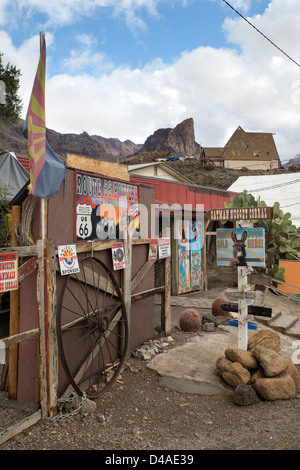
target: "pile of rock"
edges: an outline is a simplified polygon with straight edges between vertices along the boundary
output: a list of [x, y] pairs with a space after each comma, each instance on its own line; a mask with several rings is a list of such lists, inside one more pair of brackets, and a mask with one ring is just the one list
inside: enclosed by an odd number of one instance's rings
[[148, 360], [152, 359], [156, 354], [162, 353], [168, 349], [174, 342], [173, 338], [170, 336], [166, 337], [163, 337], [159, 339], [151, 340], [145, 342], [138, 348], [134, 350], [132, 354], [133, 356], [141, 359]]
[[239, 405], [249, 405], [259, 401], [259, 397], [263, 399], [272, 401], [292, 398], [296, 395], [299, 382], [299, 374], [296, 367], [288, 356], [282, 354], [279, 335], [272, 331], [266, 330], [261, 330], [249, 339], [247, 351], [231, 348], [225, 349], [225, 355], [220, 357], [216, 362], [217, 371], [224, 381], [231, 386], [235, 388], [234, 393], [234, 402]]

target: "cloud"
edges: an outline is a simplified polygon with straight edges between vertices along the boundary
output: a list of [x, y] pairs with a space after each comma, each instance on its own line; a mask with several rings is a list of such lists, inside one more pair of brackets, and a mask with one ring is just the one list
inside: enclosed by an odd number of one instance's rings
[[[223, 26], [228, 42], [228, 47], [219, 48], [207, 47], [198, 47], [188, 52], [184, 52], [171, 63], [165, 63], [159, 58], [142, 68], [114, 67], [106, 56], [99, 52], [97, 41], [90, 33], [78, 34], [76, 38], [78, 44], [64, 60], [63, 73], [48, 77], [46, 84], [46, 106], [47, 126], [60, 132], [79, 133], [85, 131], [107, 137], [117, 137], [122, 140], [129, 139], [141, 144], [158, 128], [172, 127], [188, 117], [194, 118], [196, 139], [204, 146], [223, 146], [232, 133], [239, 125], [247, 131], [275, 132], [275, 141], [282, 160], [286, 160], [300, 152], [299, 136], [300, 116], [300, 69], [262, 37], [240, 18], [226, 20]], [[282, 0], [272, 0], [263, 14], [248, 19], [293, 57], [299, 60], [298, 46], [299, 42], [300, 2], [296, 0], [288, 0], [282, 10]], [[38, 60], [39, 36], [33, 36], [18, 47], [14, 46], [8, 33], [1, 31], [0, 36], [1, 48], [13, 64], [22, 69], [21, 92], [26, 112]], [[114, 2], [116, 15], [125, 10], [138, 12], [147, 5], [149, 13], [156, 14], [158, 1], [133, 0]], [[47, 43], [47, 60], [51, 65], [55, 43], [55, 34], [46, 33]], [[73, 15], [79, 5], [77, 0], [69, 1], [57, 2], [59, 8], [64, 8]], [[85, 8], [101, 4], [108, 6], [112, 4], [109, 0], [105, 1], [87, 0]], [[239, 8], [246, 7], [249, 2], [239, 3]], [[87, 73], [86, 64], [90, 66]], [[30, 0], [22, 0], [24, 4]]]

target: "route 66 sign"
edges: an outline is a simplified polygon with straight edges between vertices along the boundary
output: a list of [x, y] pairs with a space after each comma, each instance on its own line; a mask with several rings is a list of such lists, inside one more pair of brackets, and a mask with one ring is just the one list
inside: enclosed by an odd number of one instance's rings
[[91, 218], [92, 208], [90, 205], [84, 204], [77, 204], [76, 211], [77, 216], [76, 225], [76, 234], [78, 238], [85, 239], [90, 237], [92, 233], [92, 223]]

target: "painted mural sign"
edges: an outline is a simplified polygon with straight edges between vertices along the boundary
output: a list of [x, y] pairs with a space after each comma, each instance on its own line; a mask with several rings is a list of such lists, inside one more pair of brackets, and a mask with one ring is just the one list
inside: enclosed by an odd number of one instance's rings
[[190, 288], [200, 287], [201, 283], [201, 223], [198, 221], [191, 221], [190, 224]]
[[178, 293], [184, 293], [190, 291], [190, 271], [189, 240], [190, 223], [187, 219], [182, 221], [178, 221], [178, 231], [177, 235], [178, 239]]
[[126, 229], [130, 226], [132, 236], [136, 238], [139, 234], [140, 224], [138, 207], [139, 199], [138, 186], [130, 183], [79, 171], [75, 171], [75, 180], [75, 207], [76, 211], [75, 218], [75, 227], [76, 241], [116, 239], [120, 239], [124, 237]]
[[231, 228], [217, 229], [216, 232], [217, 260], [217, 266], [242, 266], [265, 267], [265, 233], [263, 228]]
[[4, 292], [18, 289], [18, 257], [17, 253], [4, 253], [0, 255], [0, 293]]

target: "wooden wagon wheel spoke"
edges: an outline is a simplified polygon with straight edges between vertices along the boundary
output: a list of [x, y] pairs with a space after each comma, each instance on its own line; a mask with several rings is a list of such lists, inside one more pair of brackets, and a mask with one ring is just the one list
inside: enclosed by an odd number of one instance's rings
[[95, 398], [105, 391], [117, 378], [125, 359], [128, 345], [128, 326], [125, 306], [121, 291], [113, 275], [104, 263], [94, 257], [87, 257], [79, 262], [80, 272], [64, 279], [64, 283], [58, 305], [57, 320], [57, 332], [60, 361], [65, 375], [68, 381], [64, 395], [66, 396], [74, 390], [81, 396], [84, 390], [89, 398]]

